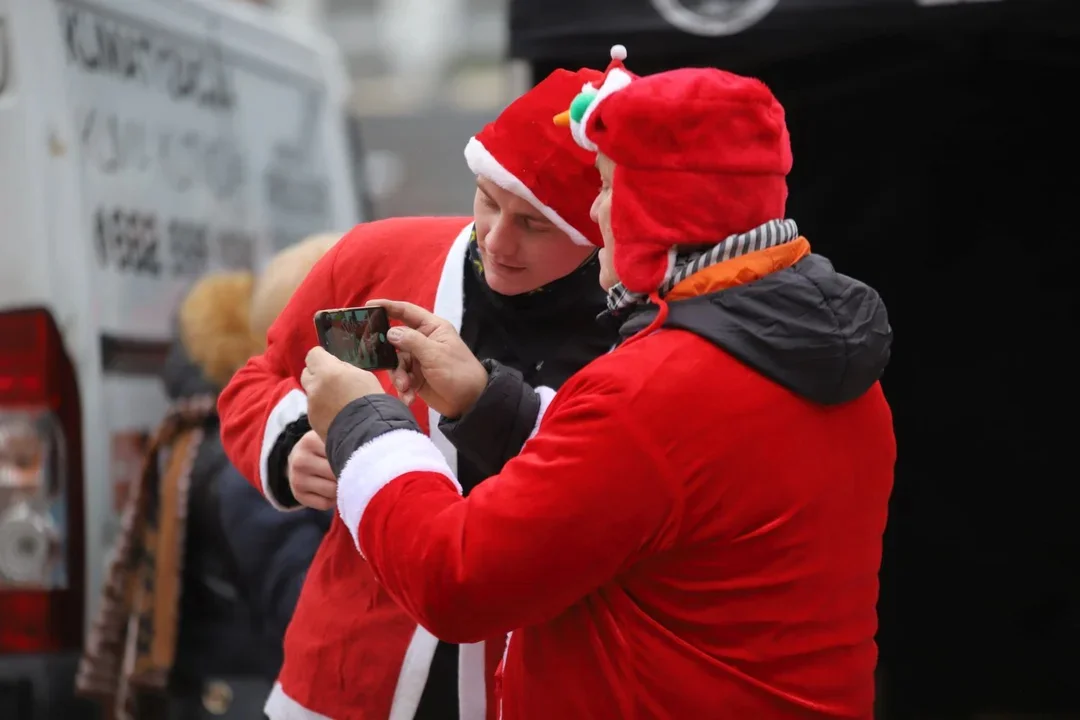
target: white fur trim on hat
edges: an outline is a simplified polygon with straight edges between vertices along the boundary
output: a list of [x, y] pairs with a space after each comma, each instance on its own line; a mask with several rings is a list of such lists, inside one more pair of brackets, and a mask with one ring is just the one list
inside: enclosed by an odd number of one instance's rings
[[631, 76], [624, 70], [617, 68], [612, 68], [607, 74], [603, 83], [597, 92], [596, 96], [586, 109], [579, 123], [573, 123], [571, 128], [575, 141], [582, 147], [591, 152], [597, 152], [599, 148], [587, 137], [585, 129], [592, 114], [603, 100], [628, 86], [632, 80]]
[[517, 178], [498, 161], [484, 146], [480, 141], [473, 137], [467, 144], [464, 154], [470, 170], [476, 175], [487, 178], [503, 189], [515, 194], [528, 202], [559, 229], [568, 235], [576, 245], [594, 246], [583, 234], [568, 223], [554, 209], [540, 201], [527, 185]]

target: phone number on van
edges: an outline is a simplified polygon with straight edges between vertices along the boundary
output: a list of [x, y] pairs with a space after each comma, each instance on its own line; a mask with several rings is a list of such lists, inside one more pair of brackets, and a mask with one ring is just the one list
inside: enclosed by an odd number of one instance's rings
[[211, 266], [211, 237], [220, 252], [220, 264], [227, 269], [251, 269], [254, 252], [254, 241], [249, 235], [234, 231], [222, 231], [213, 237], [210, 227], [205, 224], [175, 219], [168, 221], [163, 232], [156, 214], [115, 208], [98, 208], [94, 215], [92, 233], [98, 261], [103, 268], [112, 268], [120, 272], [153, 277], [159, 277], [166, 274], [175, 277], [194, 277], [205, 273]]

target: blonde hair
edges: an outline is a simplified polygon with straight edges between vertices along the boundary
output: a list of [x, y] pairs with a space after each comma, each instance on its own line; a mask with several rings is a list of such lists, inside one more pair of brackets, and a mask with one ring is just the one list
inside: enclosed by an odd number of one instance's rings
[[264, 351], [266, 346], [266, 332], [311, 269], [341, 235], [335, 234], [319, 234], [280, 251], [258, 278], [246, 271], [209, 273], [197, 281], [180, 304], [178, 318], [180, 339], [190, 360], [199, 367], [208, 380], [221, 387], [225, 386], [236, 372], [252, 357]]
[[271, 261], [255, 282], [251, 297], [251, 306], [249, 331], [259, 344], [259, 352], [265, 349], [267, 332], [312, 268], [341, 237], [341, 233], [325, 233], [311, 236], [302, 241], [279, 252]]
[[259, 352], [258, 344], [250, 332], [249, 326], [252, 290], [255, 281], [251, 272], [214, 272], [201, 278], [190, 290], [179, 308], [179, 332], [181, 342], [190, 360], [200, 368], [208, 380], [223, 387], [237, 370], [253, 355]]

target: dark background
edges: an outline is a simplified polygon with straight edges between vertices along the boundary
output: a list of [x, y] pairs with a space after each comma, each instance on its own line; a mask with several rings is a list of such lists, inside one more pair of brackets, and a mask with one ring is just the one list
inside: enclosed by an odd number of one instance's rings
[[895, 334], [893, 357], [883, 382], [895, 415], [899, 456], [883, 565], [880, 616], [882, 718], [964, 717], [990, 712], [1080, 713], [1080, 523], [1076, 523], [1077, 441], [1075, 359], [1079, 141], [1074, 96], [1080, 88], [1080, 1], [1012, 0], [920, 8], [913, 0], [784, 0], [759, 24], [735, 36], [702, 38], [669, 27], [645, 0], [515, 0], [512, 5], [512, 53], [530, 61], [536, 80], [558, 67], [603, 66], [614, 42], [629, 47], [628, 68], [641, 75], [675, 67], [709, 65], [756, 76], [768, 83], [786, 107], [795, 156], [789, 211], [816, 251], [831, 257], [840, 270], [875, 285], [887, 301]]

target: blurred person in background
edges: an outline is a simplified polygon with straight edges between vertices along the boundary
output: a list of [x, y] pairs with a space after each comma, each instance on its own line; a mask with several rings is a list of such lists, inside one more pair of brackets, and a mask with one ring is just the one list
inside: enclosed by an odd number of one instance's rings
[[[375, 297], [403, 297], [452, 319], [472, 353], [499, 360], [507, 371], [532, 383], [556, 387], [613, 344], [616, 334], [598, 329], [595, 319], [605, 306], [604, 294], [597, 286], [599, 231], [589, 218], [589, 206], [601, 181], [590, 156], [549, 120], [584, 83], [603, 77], [596, 70], [559, 70], [509, 106], [466, 145], [465, 155], [477, 183], [472, 217], [392, 219], [360, 225], [342, 239], [314, 269], [270, 331], [267, 351], [249, 362], [232, 380], [219, 401], [225, 449], [242, 473], [280, 510], [335, 507], [338, 486], [321, 439], [310, 430], [300, 378], [306, 352], [317, 339], [312, 317], [318, 310], [362, 306]], [[505, 635], [497, 634], [460, 646], [440, 642], [392, 600], [357, 553], [352, 536], [337, 518], [316, 557], [286, 638], [284, 668], [266, 709], [271, 720], [495, 719], [492, 678], [504, 650]], [[488, 462], [456, 454], [438, 429], [438, 416], [416, 401], [411, 408], [418, 426], [432, 433], [454, 462], [465, 492], [501, 468], [500, 456], [510, 457], [532, 426], [509, 424], [484, 428]]]
[[400, 401], [384, 393], [376, 377], [313, 347], [303, 376], [311, 425], [323, 436], [338, 483], [338, 509], [354, 542], [388, 593], [436, 636], [461, 643], [512, 631], [502, 672], [500, 717], [509, 720], [643, 718], [820, 719], [873, 717], [877, 581], [896, 451], [890, 409], [878, 381], [889, 358], [892, 334], [884, 305], [873, 288], [836, 272], [784, 216], [792, 157], [783, 108], [763, 83], [714, 69], [682, 70], [635, 79], [615, 62], [602, 85], [567, 100], [572, 135], [596, 156], [603, 184], [591, 211], [604, 236], [598, 274], [624, 341], [551, 393], [475, 360], [447, 321], [406, 302], [384, 305], [410, 328], [394, 327], [391, 340], [412, 362], [396, 380], [462, 427], [514, 425], [534, 428], [518, 456], [463, 498], [455, 474]]
[[[214, 717], [257, 719], [281, 664], [283, 638], [311, 560], [329, 525], [330, 513], [316, 509], [285, 515], [270, 508], [227, 459], [221, 444], [215, 402], [220, 390], [248, 359], [265, 348], [266, 329], [313, 264], [328, 250], [336, 236], [317, 236], [280, 252], [257, 279], [247, 272], [212, 273], [199, 280], [180, 303], [177, 337], [162, 374], [171, 403], [170, 414], [155, 438], [141, 487], [134, 492], [124, 517], [123, 534], [106, 585], [102, 608], [91, 632], [77, 682], [81, 691], [104, 699], [119, 715], [152, 720], [192, 720]], [[156, 609], [164, 600], [171, 609], [164, 613]]]

